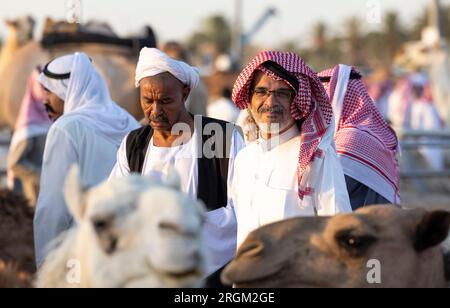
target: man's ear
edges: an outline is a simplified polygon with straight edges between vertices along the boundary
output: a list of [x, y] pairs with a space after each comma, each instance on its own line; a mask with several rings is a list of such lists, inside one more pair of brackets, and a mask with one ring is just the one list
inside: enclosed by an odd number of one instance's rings
[[183, 92], [183, 102], [186, 102], [190, 94], [191, 90], [188, 86], [185, 86], [183, 89], [182, 94]]
[[82, 187], [79, 176], [79, 169], [78, 165], [73, 165], [70, 169], [67, 176], [64, 188], [64, 195], [69, 211], [76, 221], [79, 222], [82, 220], [85, 213], [85, 206], [86, 208], [84, 197], [85, 194]]
[[437, 245], [443, 242], [448, 236], [450, 225], [450, 212], [444, 211], [433, 211], [425, 214], [417, 226], [415, 235], [414, 244], [415, 249], [420, 252]]

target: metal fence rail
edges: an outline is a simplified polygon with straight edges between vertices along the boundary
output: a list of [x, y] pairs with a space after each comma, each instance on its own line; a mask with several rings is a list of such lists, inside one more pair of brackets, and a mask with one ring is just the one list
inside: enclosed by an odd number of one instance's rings
[[[3, 135], [5, 134], [2, 134], [2, 138], [0, 138], [0, 147], [8, 147], [10, 143], [9, 134]], [[4, 164], [0, 164], [0, 180], [4, 179], [6, 177], [7, 173], [5, 169], [4, 170], [6, 163], [5, 161]], [[2, 157], [2, 159], [6, 159], [6, 157]], [[7, 135], [9, 136], [6, 136]]]
[[445, 150], [450, 150], [450, 130], [431, 131], [409, 130], [404, 130], [396, 132], [399, 137], [401, 148], [403, 153], [402, 157], [407, 166], [406, 170], [401, 170], [401, 177], [406, 179], [431, 178], [445, 178], [450, 177], [450, 168], [439, 171], [419, 169], [417, 162], [405, 151], [417, 151], [422, 147], [435, 148]]

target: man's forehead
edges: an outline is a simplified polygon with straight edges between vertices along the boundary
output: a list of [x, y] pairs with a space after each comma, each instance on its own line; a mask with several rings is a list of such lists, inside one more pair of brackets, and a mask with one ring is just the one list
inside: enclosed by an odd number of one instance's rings
[[254, 73], [253, 80], [253, 85], [254, 87], [266, 85], [270, 83], [278, 85], [281, 87], [285, 88], [290, 89], [290, 88], [289, 84], [285, 81], [283, 80], [279, 80], [275, 79], [271, 76], [262, 71], [258, 70]]
[[142, 88], [158, 86], [161, 87], [161, 86], [166, 87], [173, 87], [178, 85], [180, 86], [184, 85], [178, 79], [168, 72], [164, 72], [154, 76], [150, 76], [143, 78], [140, 82], [140, 84]]

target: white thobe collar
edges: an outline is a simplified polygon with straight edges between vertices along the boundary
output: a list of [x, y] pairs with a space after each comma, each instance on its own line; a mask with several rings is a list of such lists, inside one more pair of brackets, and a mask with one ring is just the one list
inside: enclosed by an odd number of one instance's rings
[[257, 143], [261, 151], [266, 152], [272, 151], [276, 147], [285, 143], [296, 137], [300, 136], [300, 131], [296, 124], [292, 126], [292, 127], [285, 132], [280, 135], [274, 136], [272, 138], [268, 139], [263, 139], [260, 135], [259, 139], [257, 139], [256, 143]]

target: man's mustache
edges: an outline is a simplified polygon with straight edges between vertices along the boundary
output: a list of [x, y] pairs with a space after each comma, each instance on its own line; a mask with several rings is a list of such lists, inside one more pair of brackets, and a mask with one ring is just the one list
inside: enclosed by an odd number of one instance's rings
[[265, 113], [270, 113], [275, 114], [282, 115], [284, 112], [283, 108], [282, 108], [278, 106], [269, 107], [265, 106], [262, 106], [258, 111], [258, 113], [262, 114]]
[[168, 122], [168, 118], [164, 115], [160, 115], [154, 116], [150, 115], [149, 118], [150, 121], [153, 122]]

